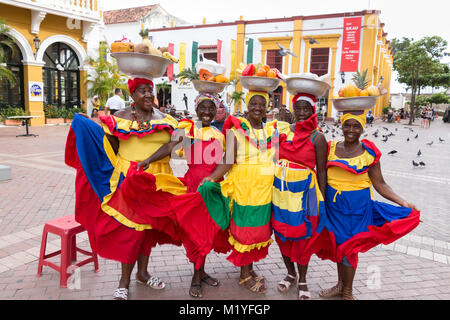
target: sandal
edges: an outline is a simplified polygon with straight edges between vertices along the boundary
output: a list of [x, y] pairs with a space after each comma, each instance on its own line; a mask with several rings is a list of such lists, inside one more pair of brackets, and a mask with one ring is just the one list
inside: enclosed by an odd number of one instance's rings
[[[288, 274], [285, 279], [284, 279], [279, 282], [277, 287], [278, 291], [283, 292], [283, 293], [288, 291], [291, 287], [297, 280], [297, 276], [295, 276], [295, 277], [289, 274]], [[292, 279], [292, 282], [288, 280], [286, 280], [287, 278]]]
[[201, 278], [201, 282], [203, 282], [210, 286], [214, 287], [218, 287], [220, 285], [220, 281], [214, 278], [209, 275], [204, 276], [206, 277]]
[[342, 294], [343, 301], [344, 300], [356, 300], [353, 295], [352, 292], [352, 288], [344, 288]]
[[[201, 292], [201, 284], [195, 284], [191, 283], [191, 286], [189, 291], [189, 295], [193, 298], [203, 298], [203, 296]], [[195, 292], [194, 290], [195, 288]]]
[[[298, 292], [298, 300], [311, 300], [311, 293], [308, 291], [299, 290], [301, 289], [298, 287], [299, 291]], [[298, 286], [303, 286], [307, 286], [307, 283], [305, 282], [303, 283], [298, 283]]]
[[113, 296], [114, 300], [128, 300], [128, 296], [129, 290], [126, 288], [117, 288], [114, 293]]
[[338, 284], [331, 288], [322, 290], [319, 292], [319, 296], [323, 298], [330, 298], [338, 296], [342, 296], [343, 290], [343, 284], [339, 282]]
[[166, 284], [156, 276], [151, 276], [147, 282], [140, 281], [139, 279], [136, 279], [137, 283], [147, 286], [148, 286], [156, 290], [160, 290], [164, 289]]
[[[264, 284], [261, 279], [257, 279], [250, 275], [250, 276], [244, 279], [240, 278], [239, 285], [242, 285], [254, 293], [262, 294], [266, 293], [267, 289], [267, 288], [264, 287]], [[255, 283], [251, 286], [248, 283], [249, 280], [254, 280]]]

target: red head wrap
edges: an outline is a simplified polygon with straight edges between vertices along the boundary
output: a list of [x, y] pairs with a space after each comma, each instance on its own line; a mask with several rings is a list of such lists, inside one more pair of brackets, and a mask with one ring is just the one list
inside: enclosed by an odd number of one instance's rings
[[154, 85], [152, 81], [144, 78], [136, 78], [132, 79], [129, 79], [128, 82], [129, 90], [130, 94], [134, 92], [140, 85], [145, 84], [150, 84], [153, 88], [154, 86]]
[[318, 101], [316, 97], [310, 94], [304, 93], [300, 93], [296, 95], [295, 95], [293, 99], [293, 104], [294, 106], [297, 101], [301, 100], [309, 102], [313, 108], [313, 114], [314, 112], [315, 114]]

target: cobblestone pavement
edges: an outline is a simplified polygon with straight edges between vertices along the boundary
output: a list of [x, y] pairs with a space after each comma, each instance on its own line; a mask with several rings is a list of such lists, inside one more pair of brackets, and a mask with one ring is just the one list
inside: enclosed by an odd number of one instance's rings
[[[450, 226], [450, 126], [437, 119], [428, 130], [417, 125], [409, 127], [404, 124], [389, 124], [378, 122], [366, 130], [367, 138], [375, 142], [383, 153], [382, 164], [385, 179], [397, 193], [417, 205], [422, 212], [423, 223], [407, 236], [388, 246], [379, 246], [361, 256], [354, 283], [354, 295], [359, 300], [406, 299], [445, 300], [450, 299]], [[59, 288], [59, 273], [48, 267], [44, 267], [42, 277], [36, 278], [37, 265], [43, 226], [47, 220], [74, 213], [74, 190], [75, 172], [64, 164], [64, 147], [69, 127], [65, 125], [30, 128], [31, 133], [37, 133], [39, 137], [15, 137], [24, 131], [24, 127], [0, 127], [0, 164], [10, 166], [12, 170], [12, 180], [0, 182], [0, 299], [27, 300], [86, 300], [111, 300], [113, 291], [117, 286], [121, 271], [119, 263], [100, 258], [100, 272], [94, 273], [92, 264], [81, 267], [81, 285], [74, 289]], [[210, 254], [207, 259], [206, 271], [222, 281], [220, 288], [204, 287], [205, 300], [295, 300], [297, 293], [293, 288], [286, 294], [278, 293], [276, 283], [287, 274], [277, 246], [275, 242], [270, 248], [268, 257], [255, 264], [255, 270], [267, 278], [269, 290], [262, 296], [252, 294], [238, 285], [239, 270], [226, 260], [226, 255]], [[130, 287], [130, 300], [189, 300], [188, 291], [193, 270], [182, 247], [164, 246], [153, 249], [150, 261], [149, 272], [160, 277], [168, 284], [163, 291], [155, 291], [133, 282]], [[318, 291], [335, 284], [337, 275], [335, 264], [312, 257], [308, 274], [309, 288], [314, 299], [319, 299]], [[50, 234], [48, 250], [58, 250], [60, 246], [59, 238]], [[89, 248], [86, 232], [78, 236], [78, 242], [82, 248]], [[176, 173], [182, 174], [186, 166], [180, 162], [172, 162]], [[337, 139], [341, 136], [330, 128], [327, 137]], [[418, 168], [413, 167], [412, 160], [425, 162], [426, 166]], [[382, 135], [393, 134], [387, 142], [381, 142]], [[376, 130], [380, 130], [378, 138], [371, 136]], [[394, 156], [387, 155], [392, 150], [399, 151]], [[417, 157], [420, 148], [422, 155]], [[432, 146], [426, 145], [433, 140]], [[440, 143], [439, 138], [446, 140]]]

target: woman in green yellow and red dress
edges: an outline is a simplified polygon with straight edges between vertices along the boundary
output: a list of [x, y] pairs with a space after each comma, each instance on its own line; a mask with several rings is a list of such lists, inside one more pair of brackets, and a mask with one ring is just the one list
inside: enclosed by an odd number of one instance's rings
[[[229, 241], [232, 246], [232, 253], [226, 258], [236, 266], [241, 267], [240, 279], [239, 284], [253, 292], [261, 294], [268, 291], [264, 277], [257, 275], [253, 268], [253, 264], [267, 256], [269, 246], [273, 242], [271, 238], [272, 232], [270, 225], [274, 163], [278, 136], [277, 129], [277, 120], [264, 124], [262, 120], [265, 115], [269, 99], [268, 93], [250, 91], [246, 96], [245, 100], [248, 111], [247, 119], [230, 116], [224, 124], [223, 132], [226, 136], [226, 143], [225, 162], [219, 165], [215, 171], [203, 181], [199, 191], [207, 196], [203, 197], [209, 200], [204, 202], [211, 208], [210, 212], [223, 212], [231, 217]], [[226, 173], [226, 179], [218, 184], [220, 180]]]
[[[326, 251], [316, 253], [323, 259], [330, 259], [337, 263], [338, 277], [338, 283], [333, 287], [320, 292], [320, 297], [329, 297], [340, 296], [347, 300], [354, 299], [352, 292], [353, 281], [358, 262], [358, 253], [363, 253], [380, 244], [389, 244], [410, 232], [420, 224], [420, 213], [415, 206], [397, 195], [385, 181], [382, 174], [380, 162], [381, 154], [375, 144], [368, 140], [360, 140], [366, 121], [364, 114], [354, 114], [347, 112], [341, 117], [342, 129], [345, 140], [341, 142], [329, 142], [327, 170], [326, 211], [322, 215], [317, 231], [328, 240], [332, 236], [337, 249], [333, 253]], [[372, 187], [383, 197], [395, 203], [399, 206], [373, 200]]]

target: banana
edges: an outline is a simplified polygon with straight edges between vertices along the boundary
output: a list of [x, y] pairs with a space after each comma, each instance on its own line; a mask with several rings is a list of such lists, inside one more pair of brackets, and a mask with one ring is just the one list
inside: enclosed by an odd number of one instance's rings
[[179, 61], [179, 59], [175, 57], [168, 52], [164, 52], [162, 55], [164, 58], [169, 59], [175, 63], [178, 63]]

